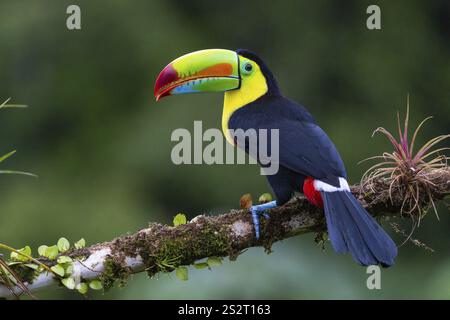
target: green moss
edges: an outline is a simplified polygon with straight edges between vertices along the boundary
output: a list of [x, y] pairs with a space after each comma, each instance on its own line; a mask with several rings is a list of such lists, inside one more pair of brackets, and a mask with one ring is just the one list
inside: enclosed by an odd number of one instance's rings
[[[226, 230], [221, 230], [219, 226], [212, 223], [204, 219], [197, 222], [203, 226], [199, 228], [189, 224], [178, 227], [175, 232], [163, 226], [157, 225], [152, 225], [152, 234], [163, 234], [162, 238], [163, 242], [158, 242], [152, 237], [135, 244], [141, 246], [140, 255], [143, 259], [150, 277], [159, 272], [171, 272], [182, 265], [189, 265], [193, 263], [201, 257], [216, 256], [237, 256], [238, 252], [232, 249], [231, 241]], [[157, 249], [156, 252], [149, 254], [147, 249], [153, 245]]]
[[155, 223], [150, 224], [149, 230], [132, 235], [119, 238], [113, 241], [110, 255], [104, 264], [105, 271], [101, 278], [105, 289], [112, 287], [116, 281], [122, 279], [123, 284], [131, 271], [125, 266], [124, 257], [138, 257], [142, 258], [145, 270], [151, 278], [159, 272], [171, 272], [181, 266], [190, 265], [202, 258], [215, 256], [220, 257], [229, 256], [232, 261], [241, 253], [239, 248], [233, 248], [233, 240], [229, 230], [229, 224], [216, 221], [210, 218], [200, 217], [194, 222], [173, 227]]
[[29, 284], [33, 283], [34, 280], [39, 274], [40, 273], [33, 269], [21, 264], [16, 264], [18, 265], [13, 265], [12, 264], [11, 269], [17, 276], [22, 282], [26, 282]]
[[131, 271], [128, 267], [124, 267], [124, 263], [121, 261], [117, 261], [112, 257], [108, 257], [104, 262], [104, 271], [100, 277], [104, 290], [106, 291], [113, 287], [116, 282], [118, 282], [118, 285], [121, 287], [125, 286], [128, 278], [131, 273]]
[[314, 238], [315, 243], [319, 245], [323, 251], [324, 249], [325, 251], [325, 244], [327, 243], [328, 239], [328, 233], [324, 231], [319, 231], [321, 232], [316, 232]]
[[272, 253], [272, 244], [284, 237], [284, 233], [280, 228], [270, 227], [280, 225], [284, 222], [284, 217], [277, 215], [271, 215], [271, 224], [266, 223], [266, 221], [261, 221], [261, 233], [262, 235], [261, 240], [264, 251], [268, 254]]

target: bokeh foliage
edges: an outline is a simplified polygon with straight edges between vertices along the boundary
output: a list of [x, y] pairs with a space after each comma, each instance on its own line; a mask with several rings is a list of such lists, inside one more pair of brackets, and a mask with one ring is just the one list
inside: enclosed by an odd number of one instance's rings
[[[405, 111], [407, 92], [411, 97], [411, 123], [417, 123], [427, 115], [435, 116], [419, 138], [419, 144], [436, 135], [447, 133], [450, 126], [450, 6], [448, 1], [377, 1], [382, 10], [382, 31], [368, 31], [365, 24], [368, 1], [198, 1], [118, 1], [76, 1], [58, 0], [24, 1], [2, 0], [0, 7], [0, 101], [13, 96], [13, 102], [30, 105], [28, 109], [2, 112], [0, 119], [0, 155], [17, 148], [19, 152], [0, 168], [19, 168], [38, 174], [39, 179], [16, 176], [0, 176], [0, 241], [16, 246], [50, 244], [63, 235], [72, 241], [84, 237], [91, 244], [146, 226], [147, 221], [170, 223], [177, 212], [185, 212], [190, 218], [199, 213], [219, 213], [238, 206], [240, 195], [249, 192], [256, 197], [270, 189], [256, 166], [174, 166], [170, 160], [170, 134], [176, 128], [192, 128], [194, 120], [204, 120], [204, 127], [220, 127], [222, 95], [173, 97], [156, 104], [152, 96], [154, 78], [165, 64], [184, 53], [205, 48], [249, 48], [263, 56], [277, 77], [285, 94], [308, 107], [335, 142], [346, 163], [351, 182], [357, 182], [368, 165], [356, 165], [359, 160], [383, 151], [390, 146], [381, 137], [371, 138], [372, 130], [379, 126], [394, 128], [396, 110]], [[449, 210], [441, 206], [440, 223], [430, 214], [414, 235], [436, 250], [434, 254], [409, 244], [402, 246], [396, 267], [383, 271], [382, 291], [367, 291], [365, 269], [356, 266], [349, 257], [335, 255], [329, 246], [324, 253], [313, 243], [313, 235], [306, 235], [275, 245], [273, 254], [266, 256], [261, 249], [250, 249], [234, 263], [227, 263], [212, 271], [190, 270], [189, 281], [181, 282], [173, 275], [147, 281], [145, 275], [136, 276], [125, 289], [115, 289], [98, 298], [450, 298]], [[66, 7], [78, 3], [82, 11], [82, 31], [68, 31], [65, 25]], [[56, 289], [39, 295], [48, 298], [80, 298], [75, 294]]]

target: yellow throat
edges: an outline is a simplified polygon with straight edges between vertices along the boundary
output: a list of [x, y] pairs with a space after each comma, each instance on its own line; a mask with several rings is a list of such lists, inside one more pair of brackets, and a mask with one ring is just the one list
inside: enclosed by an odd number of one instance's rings
[[230, 144], [234, 145], [234, 142], [229, 132], [228, 123], [233, 113], [240, 108], [244, 107], [248, 104], [254, 101], [265, 94], [268, 90], [268, 88], [266, 80], [258, 65], [249, 59], [241, 58], [241, 62], [243, 60], [251, 61], [255, 69], [253, 73], [247, 76], [245, 75], [242, 76], [241, 85], [240, 89], [225, 92], [224, 97], [224, 102], [222, 118], [222, 131], [227, 140]]

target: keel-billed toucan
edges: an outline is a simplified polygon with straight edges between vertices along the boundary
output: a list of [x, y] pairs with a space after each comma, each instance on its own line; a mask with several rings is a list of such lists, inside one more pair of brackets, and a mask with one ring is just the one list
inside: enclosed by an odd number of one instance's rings
[[[227, 141], [234, 145], [238, 142], [230, 132], [239, 129], [245, 130], [252, 129], [278, 129], [279, 137], [279, 169], [276, 174], [266, 176], [278, 200], [251, 208], [257, 239], [259, 235], [259, 214], [269, 209], [286, 203], [296, 191], [304, 193], [308, 200], [315, 205], [324, 208], [329, 236], [334, 249], [341, 253], [350, 253], [360, 265], [373, 265], [392, 266], [397, 253], [397, 248], [394, 242], [361, 205], [350, 191], [343, 161], [331, 140], [305, 108], [283, 96], [273, 75], [266, 65], [256, 54], [242, 49], [235, 51], [220, 49], [209, 49], [187, 54], [173, 61], [162, 70], [155, 83], [154, 93], [157, 100], [165, 96], [178, 94], [202, 92], [225, 92], [222, 120], [222, 128]], [[248, 151], [247, 145], [236, 145]]]

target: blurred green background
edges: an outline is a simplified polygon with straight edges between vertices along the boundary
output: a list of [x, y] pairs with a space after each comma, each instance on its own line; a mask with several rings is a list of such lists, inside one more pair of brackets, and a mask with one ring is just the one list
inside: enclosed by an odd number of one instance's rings
[[[169, 224], [176, 213], [183, 212], [191, 218], [200, 213], [217, 214], [238, 206], [240, 195], [249, 192], [255, 197], [271, 189], [257, 167], [248, 165], [209, 166], [205, 165], [176, 166], [170, 161], [171, 133], [176, 128], [193, 129], [193, 120], [203, 120], [204, 128], [221, 127], [222, 94], [196, 95], [169, 98], [156, 105], [153, 96], [153, 83], [160, 70], [173, 59], [187, 52], [207, 48], [247, 48], [261, 54], [278, 79], [284, 94], [306, 106], [335, 142], [346, 164], [351, 182], [357, 182], [369, 164], [357, 165], [358, 160], [392, 149], [381, 135], [371, 139], [371, 132], [380, 125], [394, 130], [396, 110], [405, 111], [407, 92], [411, 95], [411, 121], [414, 126], [427, 115], [436, 116], [425, 128], [419, 142], [450, 131], [450, 6], [449, 1], [376, 1], [382, 11], [382, 30], [369, 31], [366, 27], [368, 1], [219, 1], [76, 1], [56, 0], [26, 1], [2, 0], [0, 6], [0, 101], [12, 96], [12, 102], [30, 105], [28, 109], [0, 111], [0, 155], [17, 148], [19, 152], [3, 164], [0, 169], [26, 170], [39, 174], [39, 178], [0, 175], [0, 241], [18, 247], [50, 244], [63, 235], [74, 241], [84, 236], [90, 245], [145, 227], [150, 220]], [[272, 254], [266, 255], [261, 248], [250, 249], [235, 262], [227, 262], [212, 271], [190, 270], [190, 280], [182, 283], [172, 274], [149, 280], [145, 274], [135, 275], [124, 288], [90, 296], [97, 299], [221, 298], [450, 298], [450, 219], [448, 209], [440, 205], [440, 223], [431, 212], [414, 235], [436, 250], [432, 253], [408, 243], [401, 247], [396, 266], [382, 272], [382, 290], [369, 291], [366, 287], [367, 273], [347, 256], [336, 255], [329, 245], [324, 252], [313, 242], [313, 235], [306, 235], [277, 243]], [[75, 3], [81, 7], [82, 31], [69, 31], [66, 27], [66, 6]], [[82, 298], [77, 294], [60, 288], [39, 293], [40, 298]], [[393, 235], [397, 243], [403, 242], [403, 236]], [[407, 232], [411, 225], [404, 219], [403, 224]]]

